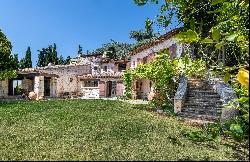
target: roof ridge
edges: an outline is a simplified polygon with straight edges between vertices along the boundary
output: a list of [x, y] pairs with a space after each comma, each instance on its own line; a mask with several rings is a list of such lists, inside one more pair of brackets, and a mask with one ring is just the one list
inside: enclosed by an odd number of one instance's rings
[[130, 56], [140, 52], [160, 43], [165, 40], [166, 40], [170, 38], [174, 35], [181, 31], [182, 28], [176, 28], [160, 36], [154, 40], [153, 40], [148, 43], [142, 45], [129, 52], [128, 56]]

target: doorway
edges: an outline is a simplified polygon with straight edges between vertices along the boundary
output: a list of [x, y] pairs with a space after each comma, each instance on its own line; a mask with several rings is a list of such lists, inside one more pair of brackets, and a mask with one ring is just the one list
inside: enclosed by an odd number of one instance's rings
[[21, 95], [22, 93], [22, 79], [12, 79], [14, 80], [9, 80], [8, 83], [8, 95], [10, 96]]
[[112, 93], [112, 81], [107, 81], [106, 84], [106, 97], [111, 97]]
[[140, 81], [136, 81], [136, 99], [142, 99], [142, 84], [143, 84], [141, 80]]
[[44, 79], [44, 96], [50, 96], [50, 78], [46, 77]]

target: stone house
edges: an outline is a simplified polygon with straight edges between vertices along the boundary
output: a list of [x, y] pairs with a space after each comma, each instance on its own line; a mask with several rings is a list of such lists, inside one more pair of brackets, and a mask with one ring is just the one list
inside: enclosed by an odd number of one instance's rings
[[[135, 69], [138, 64], [151, 62], [157, 53], [165, 49], [169, 49], [171, 56], [171, 58], [180, 57], [183, 52], [190, 52], [187, 44], [177, 44], [177, 39], [173, 37], [181, 30], [177, 29], [174, 29], [150, 43], [143, 45], [130, 52], [128, 55], [131, 58], [122, 60], [115, 60], [107, 58], [105, 54], [85, 55], [78, 55], [76, 58], [72, 59], [70, 65], [54, 65], [50, 64], [46, 67], [42, 67], [19, 69], [18, 74], [18, 78], [10, 80], [0, 81], [0, 97], [12, 97], [19, 94], [16, 91], [17, 87], [21, 87], [27, 92], [33, 91], [38, 94], [37, 97], [52, 97], [75, 96], [83, 98], [119, 97], [124, 95], [125, 89], [123, 82], [123, 73], [127, 68]], [[147, 99], [148, 94], [152, 91], [152, 81], [145, 79], [137, 79], [133, 84], [133, 99]]]
[[[186, 52], [190, 54], [192, 53], [191, 48], [189, 48], [188, 44], [183, 44], [185, 43], [177, 44], [178, 40], [174, 37], [175, 35], [176, 34], [180, 32], [180, 29], [175, 29], [161, 36], [157, 39], [147, 44], [140, 46], [129, 53], [130, 59], [130, 67], [131, 69], [135, 69], [139, 64], [144, 64], [148, 63], [154, 59], [157, 53], [163, 50], [168, 49], [170, 54], [170, 57], [173, 58], [180, 57], [183, 52]], [[147, 100], [148, 98], [149, 93], [153, 90], [152, 85], [153, 85], [152, 81], [151, 81], [147, 79], [137, 79], [133, 82], [132, 93], [132, 98], [135, 99], [142, 99]]]
[[78, 75], [79, 80], [81, 83], [81, 90], [83, 94], [83, 98], [93, 98], [112, 97], [116, 97], [123, 96], [124, 94], [125, 88], [123, 84], [123, 72], [128, 68], [127, 63], [129, 61], [123, 60], [119, 60], [121, 61], [104, 58], [99, 61], [99, 62], [98, 66], [94, 66], [96, 67], [92, 72], [91, 74], [82, 75]]
[[55, 97], [56, 95], [57, 85], [57, 81], [58, 75], [54, 74], [51, 74], [43, 72], [39, 72], [36, 70], [32, 70], [28, 71], [18, 71], [17, 73], [17, 77], [13, 79], [8, 79], [1, 81], [0, 82], [0, 98], [16, 98], [24, 93], [25, 93], [27, 96], [28, 92], [34, 91], [37, 95], [37, 98], [42, 97]]
[[107, 58], [101, 54], [94, 55], [84, 55], [71, 60], [70, 65], [54, 65], [50, 64], [45, 67], [41, 67], [21, 69], [18, 70], [18, 77], [10, 80], [0, 81], [0, 98], [14, 98], [21, 95], [21, 92], [17, 92], [17, 89], [20, 88], [26, 92], [26, 96], [29, 92], [33, 91], [37, 94], [37, 98], [42, 97], [59, 97], [72, 96], [84, 98], [116, 97], [124, 95], [123, 76], [123, 71], [128, 67], [126, 65], [128, 61], [124, 60], [112, 60]]

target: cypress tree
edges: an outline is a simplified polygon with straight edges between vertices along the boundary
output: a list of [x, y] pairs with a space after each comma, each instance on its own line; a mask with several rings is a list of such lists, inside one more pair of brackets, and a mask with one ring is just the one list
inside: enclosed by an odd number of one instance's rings
[[56, 45], [54, 42], [52, 49], [52, 54], [51, 52], [52, 58], [52, 60], [55, 65], [59, 64], [58, 63], [58, 59], [57, 54]]
[[27, 68], [31, 68], [32, 66], [31, 54], [31, 50], [30, 47], [28, 47], [26, 52], [25, 59], [25, 67]]
[[62, 55], [61, 54], [58, 60], [58, 65], [64, 65], [65, 63], [65, 61]]
[[71, 58], [72, 57], [68, 56], [65, 61], [64, 64], [65, 65], [71, 64], [70, 63]]
[[45, 56], [46, 52], [45, 48], [42, 48], [42, 50], [37, 50], [39, 51], [38, 58], [37, 66], [40, 67], [44, 67], [45, 65]]

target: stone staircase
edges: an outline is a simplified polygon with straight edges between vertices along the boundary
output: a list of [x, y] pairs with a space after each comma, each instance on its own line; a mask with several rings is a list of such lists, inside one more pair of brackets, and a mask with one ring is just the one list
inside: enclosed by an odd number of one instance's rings
[[223, 102], [220, 100], [220, 96], [216, 93], [208, 83], [207, 81], [201, 79], [193, 78], [189, 78], [187, 82], [187, 91], [185, 101], [183, 106], [181, 110], [182, 111], [178, 113], [178, 115], [186, 120], [188, 120], [200, 122], [200, 121], [205, 122], [213, 122], [220, 119], [220, 118], [221, 113], [223, 105], [222, 107]]

